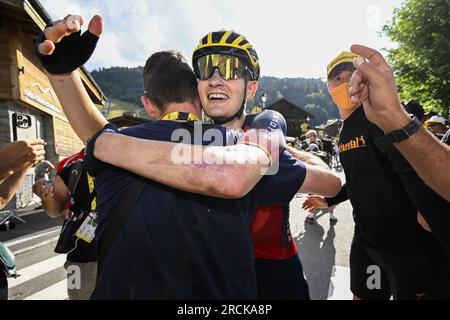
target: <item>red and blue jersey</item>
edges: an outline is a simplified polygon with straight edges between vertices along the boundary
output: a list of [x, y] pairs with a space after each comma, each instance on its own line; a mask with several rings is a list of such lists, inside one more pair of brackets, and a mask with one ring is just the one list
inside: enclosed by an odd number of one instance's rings
[[[270, 183], [271, 187], [266, 188], [264, 192], [270, 193], [259, 198], [258, 205], [252, 221], [251, 232], [253, 243], [255, 259], [264, 259], [279, 260], [286, 259], [295, 255], [297, 251], [297, 247], [290, 231], [289, 222], [289, 204], [302, 184], [306, 175], [306, 170], [303, 163], [290, 155], [287, 151], [280, 153], [278, 173], [270, 177]], [[243, 126], [244, 131], [251, 129], [254, 115], [248, 115]], [[263, 112], [269, 117], [275, 112], [267, 110]]]
[[[84, 149], [81, 150], [81, 151], [65, 158], [60, 161], [57, 165], [57, 174], [59, 175], [64, 168], [71, 165], [72, 164], [81, 159], [83, 159], [84, 153]], [[66, 202], [65, 209], [70, 208], [70, 200], [69, 200]]]

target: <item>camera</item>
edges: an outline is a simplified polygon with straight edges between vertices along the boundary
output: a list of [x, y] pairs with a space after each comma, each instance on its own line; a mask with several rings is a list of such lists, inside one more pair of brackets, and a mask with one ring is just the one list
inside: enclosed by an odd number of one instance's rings
[[24, 114], [16, 113], [14, 119], [16, 126], [20, 128], [24, 128], [25, 129], [30, 127], [31, 125], [31, 117], [28, 115]]

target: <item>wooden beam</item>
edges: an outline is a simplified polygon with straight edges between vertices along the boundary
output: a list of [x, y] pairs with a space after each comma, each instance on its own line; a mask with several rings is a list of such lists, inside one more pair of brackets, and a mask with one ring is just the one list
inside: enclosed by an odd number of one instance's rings
[[12, 20], [8, 19], [6, 27], [8, 40], [8, 57], [10, 61], [11, 97], [12, 99], [17, 100], [20, 98], [20, 92], [19, 73], [18, 68], [19, 64], [18, 57], [18, 53], [21, 49], [19, 29], [18, 25]]
[[45, 29], [46, 25], [45, 21], [43, 20], [33, 7], [29, 2], [28, 0], [24, 0], [24, 10], [27, 12], [30, 17], [36, 24], [40, 29], [41, 31]]
[[[94, 102], [100, 104], [105, 105], [105, 101], [103, 95], [93, 82], [88, 77], [83, 70], [79, 69], [80, 75], [83, 82], [86, 88]], [[28, 0], [24, 0], [24, 9], [29, 16], [34, 21], [41, 31], [45, 29], [46, 23], [44, 20]]]

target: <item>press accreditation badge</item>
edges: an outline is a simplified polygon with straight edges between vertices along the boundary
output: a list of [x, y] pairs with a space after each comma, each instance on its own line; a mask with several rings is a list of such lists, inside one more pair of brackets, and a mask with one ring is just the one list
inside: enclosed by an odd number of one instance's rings
[[95, 230], [97, 226], [97, 216], [96, 212], [91, 212], [89, 215], [84, 221], [75, 234], [77, 237], [87, 242], [87, 243], [91, 243], [95, 236]]

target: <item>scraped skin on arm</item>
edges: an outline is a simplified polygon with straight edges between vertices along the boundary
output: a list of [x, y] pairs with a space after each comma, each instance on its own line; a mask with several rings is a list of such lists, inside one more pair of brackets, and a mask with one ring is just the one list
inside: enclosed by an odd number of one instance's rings
[[[268, 167], [269, 162], [268, 155], [259, 147], [240, 144], [227, 147], [184, 145], [184, 150], [187, 154], [187, 161], [180, 161], [177, 157], [177, 148], [180, 144], [169, 142], [147, 140], [111, 133], [103, 133], [96, 141], [94, 154], [96, 158], [155, 181], [184, 191], [225, 198], [240, 198], [250, 191], [261, 178]], [[135, 157], [136, 150], [140, 150], [139, 157]], [[200, 160], [197, 155], [201, 155]]]

